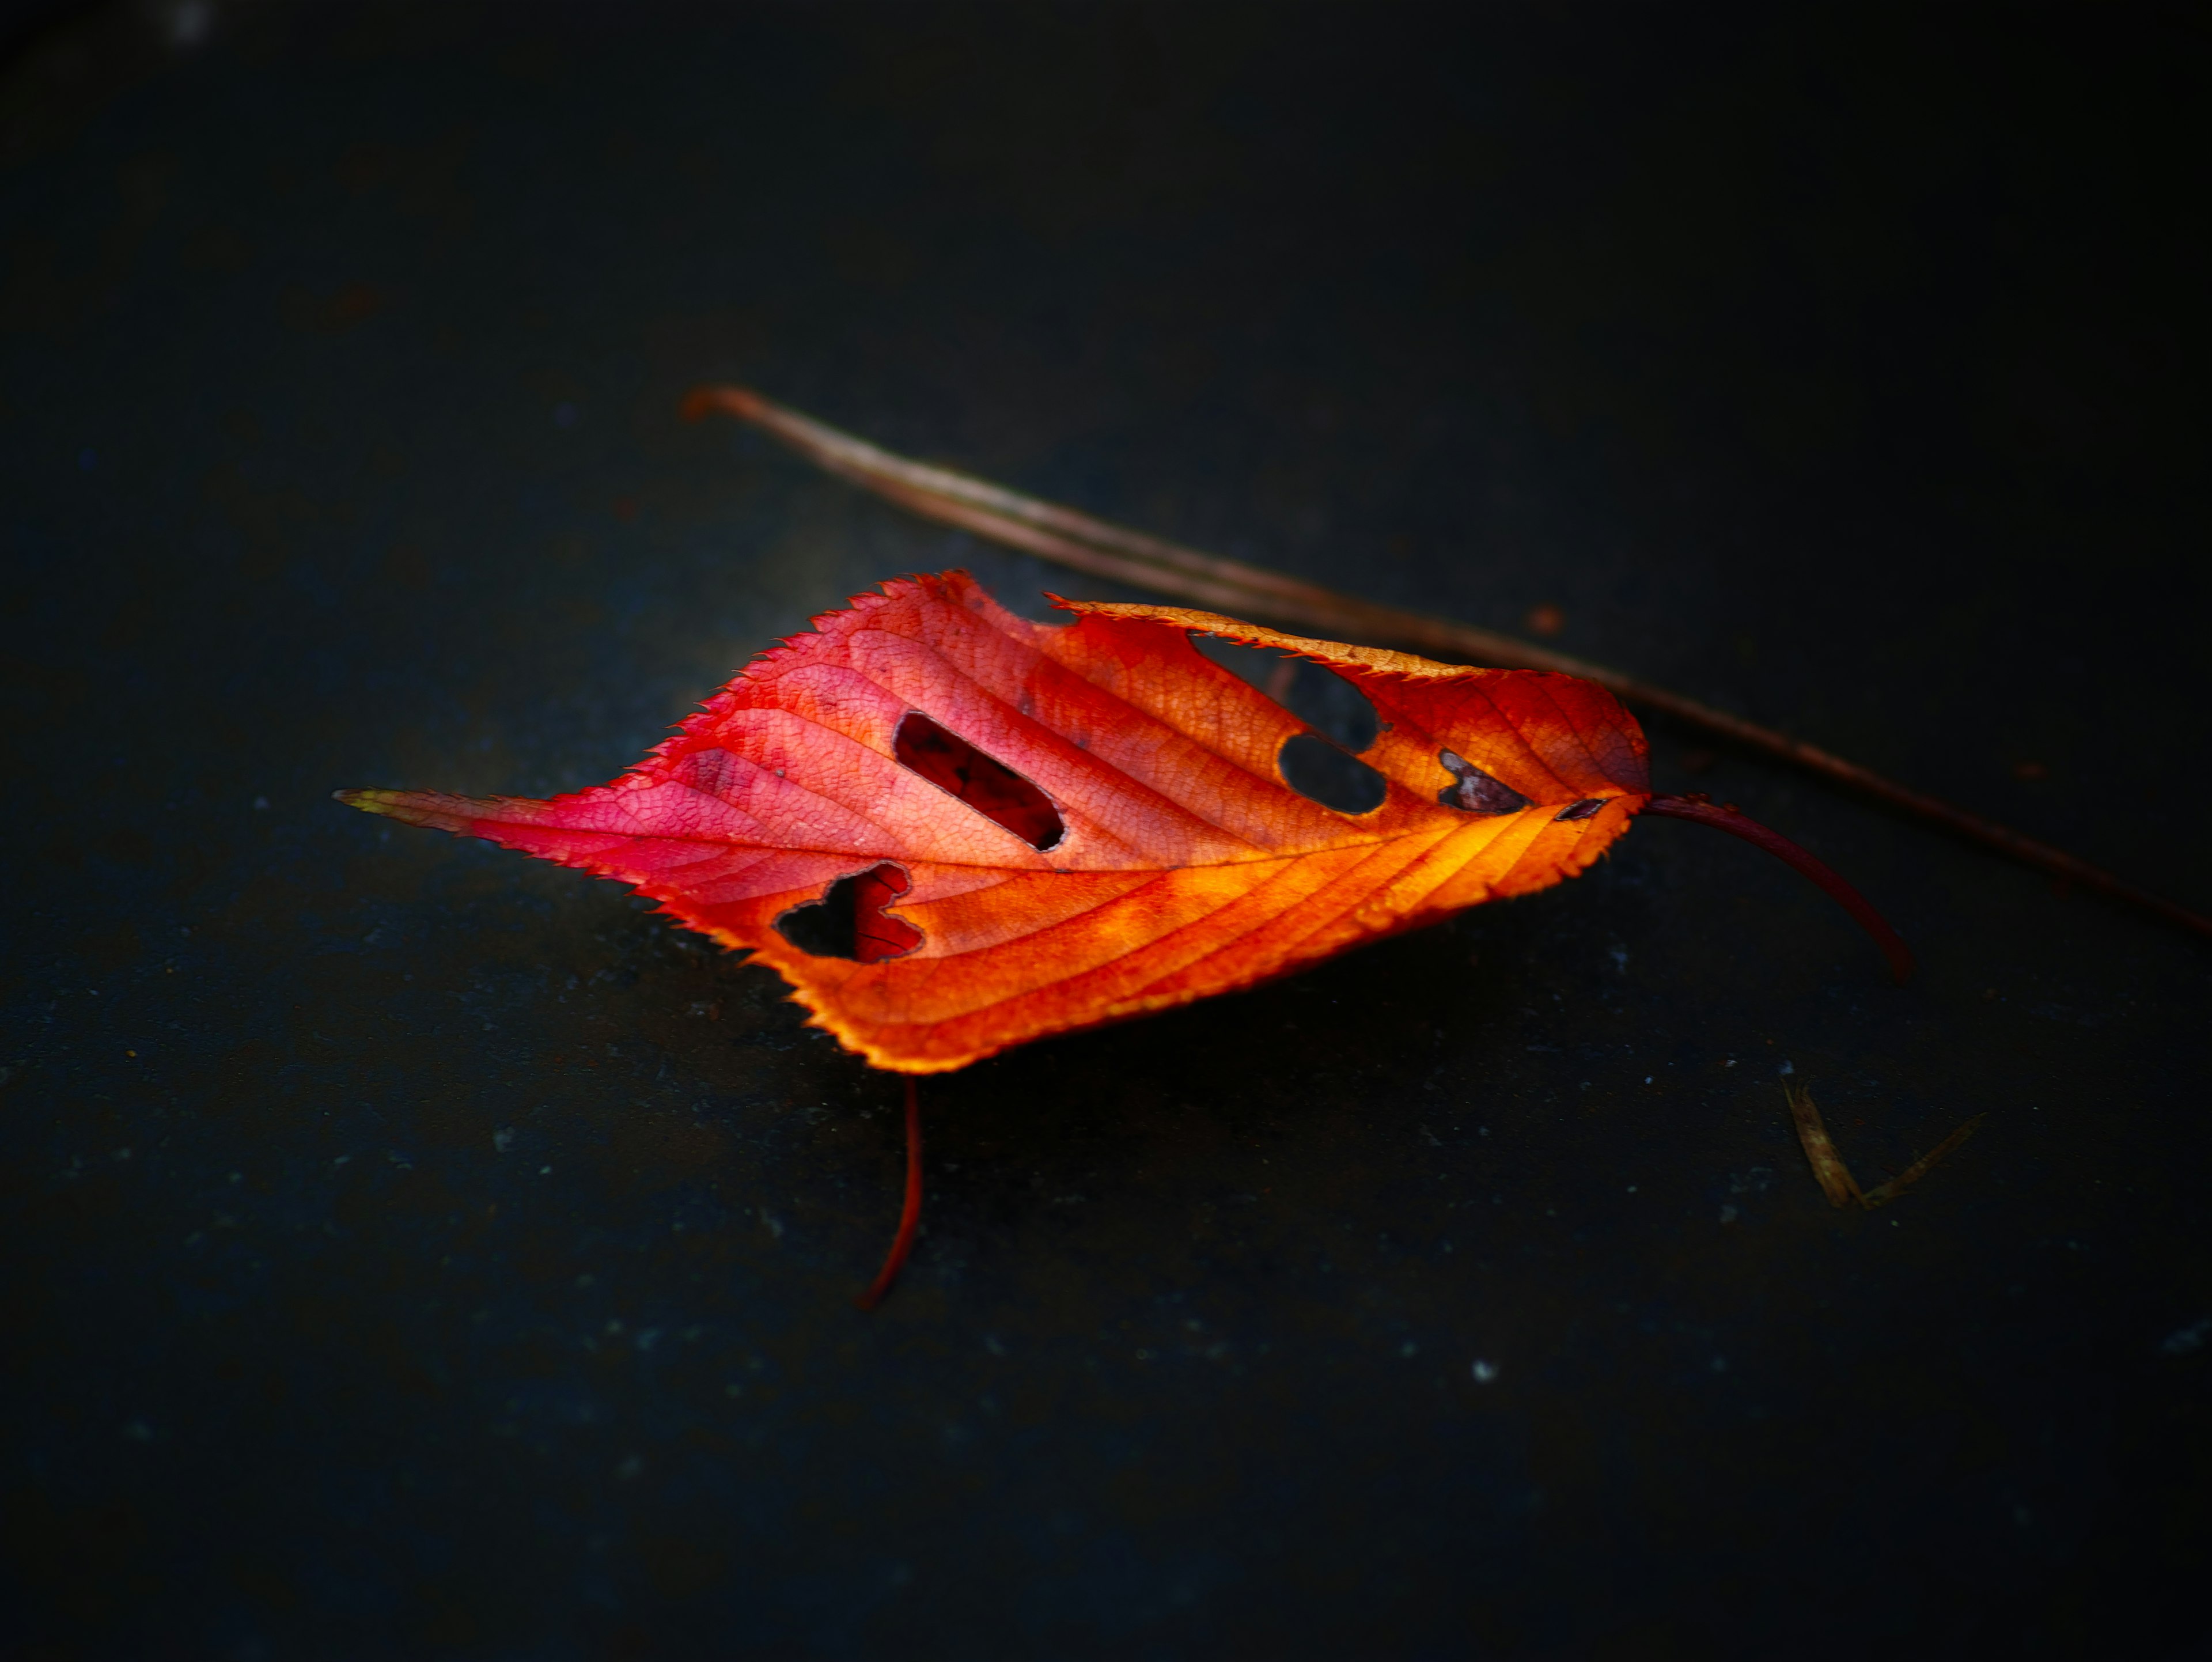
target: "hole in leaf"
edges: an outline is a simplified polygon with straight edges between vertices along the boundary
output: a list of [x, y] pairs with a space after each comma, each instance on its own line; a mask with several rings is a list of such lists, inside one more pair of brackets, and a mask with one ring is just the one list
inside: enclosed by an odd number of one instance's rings
[[1531, 806], [1530, 800], [1449, 750], [1439, 752], [1438, 761], [1456, 782], [1438, 792], [1439, 803], [1477, 814], [1495, 816], [1516, 813]]
[[1346, 814], [1364, 814], [1381, 806], [1388, 794], [1386, 782], [1379, 771], [1316, 734], [1300, 734], [1285, 740], [1278, 756], [1278, 764], [1286, 784], [1309, 799]]
[[1554, 816], [1555, 822], [1574, 821], [1591, 817], [1604, 806], [1604, 799], [1585, 799], [1571, 805]]
[[896, 865], [884, 862], [866, 872], [839, 878], [829, 886], [822, 899], [791, 909], [776, 918], [775, 928], [793, 945], [810, 955], [872, 963], [902, 956], [922, 942], [922, 933], [901, 919], [889, 915], [885, 909], [912, 886], [908, 874]]
[[1253, 648], [1194, 632], [1190, 638], [1201, 654], [1243, 679], [1346, 751], [1357, 754], [1371, 746], [1379, 730], [1379, 720], [1372, 704], [1357, 685], [1327, 667], [1286, 655], [1273, 648]]
[[1041, 851], [1054, 847], [1065, 834], [1064, 824], [1050, 800], [1036, 786], [919, 712], [908, 712], [894, 737], [895, 759]]

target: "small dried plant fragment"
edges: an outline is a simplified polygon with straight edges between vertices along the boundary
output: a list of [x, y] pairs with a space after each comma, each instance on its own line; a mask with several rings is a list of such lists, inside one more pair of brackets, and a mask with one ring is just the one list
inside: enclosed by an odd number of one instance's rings
[[1856, 1206], [1871, 1211], [1899, 1196], [1973, 1135], [1986, 1116], [1978, 1114], [1961, 1124], [1941, 1142], [1893, 1178], [1870, 1190], [1862, 1190], [1838, 1153], [1808, 1087], [1785, 1083], [1784, 1090], [1801, 1143], [1815, 1178], [1832, 1207]]

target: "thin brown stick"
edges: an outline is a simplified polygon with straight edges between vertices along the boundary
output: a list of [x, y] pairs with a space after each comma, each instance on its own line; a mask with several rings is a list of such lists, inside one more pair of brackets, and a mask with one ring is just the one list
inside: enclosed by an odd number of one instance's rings
[[892, 1245], [875, 1281], [854, 1302], [861, 1311], [872, 1311], [890, 1292], [908, 1257], [917, 1232], [923, 1194], [922, 1144], [916, 1079], [910, 1075], [904, 1077], [904, 1115], [908, 1159], [905, 1189], [901, 1217]]
[[2212, 936], [2212, 921], [2010, 828], [1885, 778], [1826, 750], [1630, 675], [1499, 632], [1363, 600], [1239, 561], [1211, 555], [1093, 518], [959, 472], [904, 459], [737, 386], [706, 386], [688, 393], [682, 411], [690, 420], [718, 411], [750, 421], [821, 466], [920, 514], [1089, 574], [1259, 620], [1495, 667], [1558, 671], [1598, 683], [1624, 698], [1814, 772], [2061, 880], [2121, 901], [2203, 935]]

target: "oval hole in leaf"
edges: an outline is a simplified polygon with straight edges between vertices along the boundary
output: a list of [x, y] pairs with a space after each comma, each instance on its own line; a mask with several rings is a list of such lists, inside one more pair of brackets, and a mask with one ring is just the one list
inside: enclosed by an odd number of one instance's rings
[[1316, 734], [1300, 734], [1285, 740], [1278, 756], [1278, 765], [1286, 783], [1302, 795], [1340, 813], [1355, 815], [1367, 813], [1380, 807], [1387, 796], [1387, 785], [1382, 774]]
[[908, 874], [896, 865], [887, 863], [833, 881], [820, 900], [787, 910], [776, 919], [775, 928], [792, 945], [812, 956], [845, 959], [869, 964], [902, 956], [922, 942], [922, 933], [902, 919], [889, 915], [885, 909], [911, 886]]
[[897, 761], [1041, 851], [1054, 847], [1065, 835], [1065, 825], [1050, 800], [1036, 786], [919, 712], [908, 712], [895, 735], [894, 754]]

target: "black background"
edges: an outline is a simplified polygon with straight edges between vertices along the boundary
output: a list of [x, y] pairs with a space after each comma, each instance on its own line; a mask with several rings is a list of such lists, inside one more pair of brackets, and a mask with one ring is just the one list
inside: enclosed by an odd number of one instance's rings
[[[1655, 725], [1658, 781], [1737, 801], [1857, 880], [1923, 953], [1904, 992], [1832, 906], [1739, 843], [1655, 821], [1589, 877], [1241, 996], [1009, 1055], [930, 1085], [927, 1233], [892, 1302], [855, 1314], [898, 1203], [897, 1087], [803, 1026], [776, 981], [672, 931], [610, 885], [342, 810], [332, 788], [379, 783], [544, 794], [614, 775], [761, 646], [884, 576], [965, 564], [1011, 604], [1109, 589], [903, 517], [727, 425], [676, 419], [689, 384], [734, 378], [889, 444], [1376, 598], [1505, 628], [1553, 603], [1574, 650], [1779, 725], [2210, 910], [2205, 852], [2204, 17], [2201, 10], [1208, 5], [94, 8], [20, 43], [0, 94], [0, 630], [7, 715], [5, 1527], [0, 1647], [39, 1657], [2199, 1655], [2212, 1501], [2205, 947], [1794, 776]], [[1887, 1211], [1831, 1212], [1794, 1148], [1777, 1075], [1794, 1068], [1869, 1183], [1983, 1111], [1978, 1140]]]

